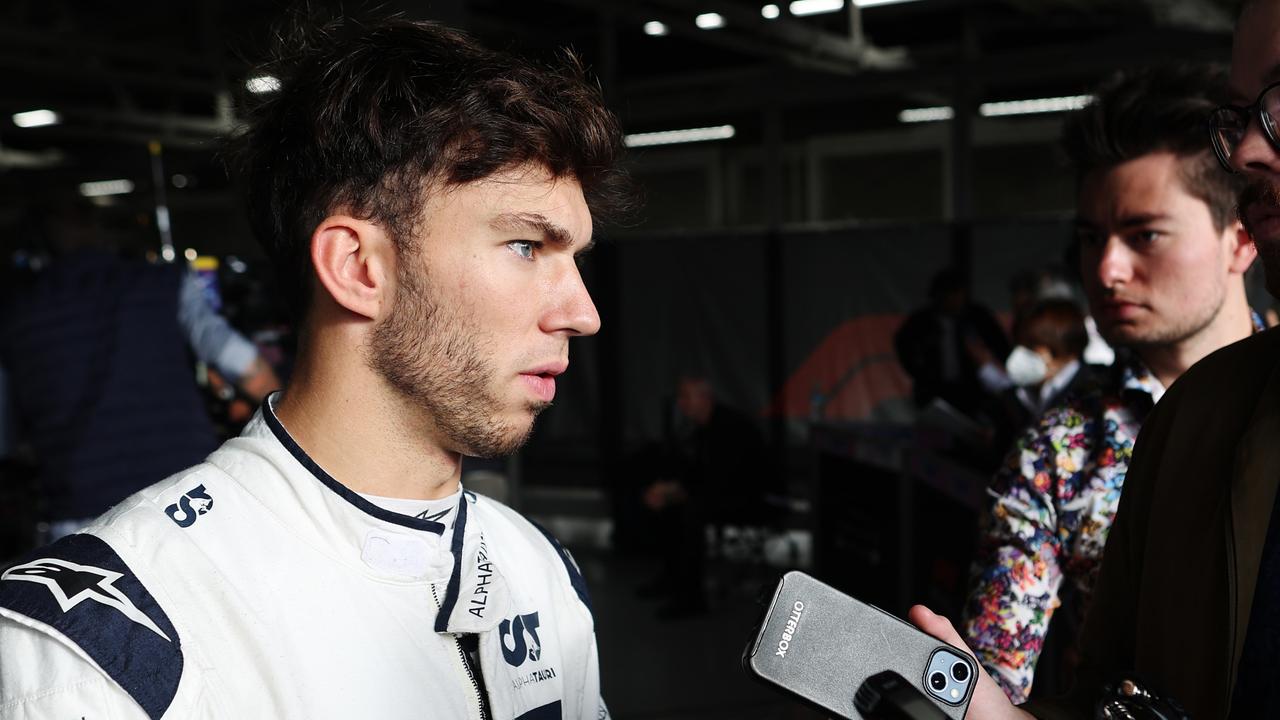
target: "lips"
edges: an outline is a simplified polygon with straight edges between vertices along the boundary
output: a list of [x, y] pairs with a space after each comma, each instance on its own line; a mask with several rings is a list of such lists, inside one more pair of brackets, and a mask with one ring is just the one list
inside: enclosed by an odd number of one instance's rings
[[525, 370], [520, 373], [520, 378], [525, 385], [538, 400], [545, 403], [549, 403], [554, 399], [556, 388], [555, 377], [563, 373], [567, 368], [567, 361], [558, 361], [560, 362], [549, 363]]
[[1125, 319], [1134, 316], [1145, 308], [1142, 304], [1128, 300], [1114, 299], [1109, 299], [1102, 303], [1100, 309], [1102, 314], [1118, 319]]

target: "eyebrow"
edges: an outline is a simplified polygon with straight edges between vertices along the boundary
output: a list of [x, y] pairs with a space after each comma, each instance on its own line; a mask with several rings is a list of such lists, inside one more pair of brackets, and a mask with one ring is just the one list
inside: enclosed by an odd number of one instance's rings
[[[1168, 220], [1170, 216], [1157, 213], [1151, 213], [1141, 214], [1137, 214], [1127, 215], [1120, 218], [1118, 226], [1123, 229], [1146, 226], [1150, 224]], [[1074, 225], [1078, 228], [1097, 228], [1098, 224], [1088, 219], [1077, 216], [1074, 221]]]
[[[569, 231], [564, 227], [553, 222], [539, 213], [503, 213], [491, 219], [490, 226], [499, 231], [532, 232], [538, 235], [545, 241], [567, 248], [573, 246], [574, 241]], [[595, 244], [594, 237], [576, 252], [582, 253], [590, 250]]]
[[[1252, 103], [1257, 97], [1253, 96], [1246, 97], [1237, 89], [1233, 87], [1228, 87], [1229, 98], [1233, 103], [1237, 103], [1242, 106]], [[1265, 87], [1280, 81], [1280, 62], [1271, 67], [1263, 77], [1263, 86]]]

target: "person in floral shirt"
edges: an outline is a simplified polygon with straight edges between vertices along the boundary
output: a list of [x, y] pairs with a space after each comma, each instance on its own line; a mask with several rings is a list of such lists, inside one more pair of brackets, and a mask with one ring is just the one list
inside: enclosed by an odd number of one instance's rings
[[1225, 98], [1226, 74], [1221, 69], [1186, 65], [1118, 74], [1100, 87], [1093, 102], [1067, 119], [1063, 143], [1078, 177], [1076, 234], [1080, 249], [1081, 272], [1090, 309], [1105, 340], [1122, 350], [1114, 366], [1044, 414], [1016, 443], [991, 485], [963, 627], [969, 646], [1014, 703], [1028, 699], [1051, 621], [1067, 595], [1075, 608], [1054, 625], [1056, 670], [1048, 689], [1061, 689], [1060, 678], [1069, 674], [1077, 619], [1083, 616], [1115, 512], [1134, 443], [1147, 412], [1181, 373], [1210, 352], [1249, 335], [1261, 323], [1248, 307], [1242, 278], [1257, 253], [1234, 215], [1237, 178], [1217, 170], [1204, 127], [1207, 114]]

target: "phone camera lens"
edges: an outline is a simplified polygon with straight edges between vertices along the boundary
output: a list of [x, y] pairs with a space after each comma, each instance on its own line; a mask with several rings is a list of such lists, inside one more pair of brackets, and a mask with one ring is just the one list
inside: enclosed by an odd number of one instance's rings
[[970, 673], [969, 667], [964, 662], [956, 662], [951, 669], [951, 674], [955, 681], [962, 683], [968, 680]]
[[935, 672], [930, 675], [929, 683], [933, 689], [940, 692], [946, 688], [947, 684], [947, 678], [942, 672]]

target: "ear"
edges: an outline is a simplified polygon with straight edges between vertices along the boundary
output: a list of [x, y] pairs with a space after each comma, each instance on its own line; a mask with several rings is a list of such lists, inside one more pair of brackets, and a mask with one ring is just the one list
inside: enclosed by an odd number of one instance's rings
[[1250, 267], [1257, 255], [1257, 249], [1252, 239], [1241, 222], [1236, 221], [1224, 231], [1227, 236], [1228, 248], [1230, 255], [1229, 270], [1234, 274], [1242, 274]]
[[310, 246], [312, 263], [319, 285], [338, 305], [355, 314], [371, 320], [379, 319], [389, 306], [394, 293], [393, 281], [396, 255], [394, 245], [381, 227], [371, 222], [354, 218], [348, 215], [339, 214], [327, 217], [317, 226], [312, 236]]

